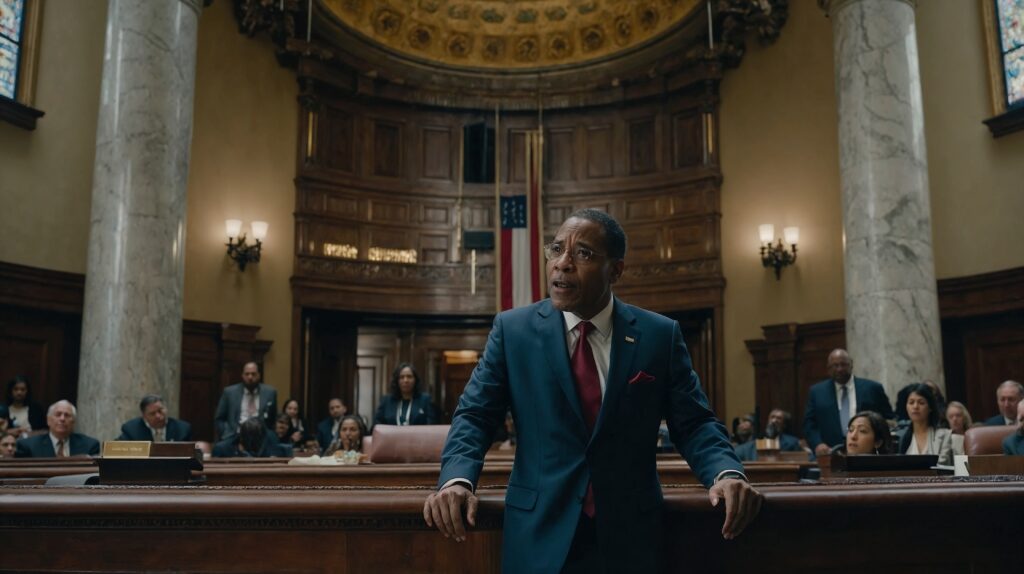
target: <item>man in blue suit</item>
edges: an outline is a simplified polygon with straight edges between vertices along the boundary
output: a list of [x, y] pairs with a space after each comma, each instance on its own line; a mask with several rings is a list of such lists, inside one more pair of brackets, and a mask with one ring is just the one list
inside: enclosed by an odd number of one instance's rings
[[729, 539], [739, 534], [757, 514], [762, 498], [747, 482], [722, 425], [711, 412], [692, 365], [677, 322], [613, 298], [611, 287], [623, 273], [626, 238], [618, 222], [603, 212], [586, 208], [570, 215], [546, 250], [549, 299], [497, 315], [482, 357], [459, 402], [443, 454], [439, 490], [428, 497], [423, 508], [426, 522], [459, 541], [466, 539], [464, 521], [474, 525], [478, 502], [473, 492], [494, 433], [510, 406], [517, 430], [516, 456], [505, 497], [503, 571], [507, 573], [596, 572], [655, 572], [660, 568], [662, 493], [656, 469], [656, 446], [661, 419], [666, 419], [671, 438], [709, 492], [711, 504], [725, 503], [726, 514], [722, 534]]
[[1017, 382], [1012, 380], [1007, 380], [1000, 384], [996, 391], [999, 413], [985, 420], [983, 424], [987, 426], [1011, 425], [1016, 423], [1017, 406], [1024, 398], [1024, 386]]
[[215, 413], [215, 425], [221, 441], [236, 435], [240, 424], [251, 417], [257, 417], [269, 428], [273, 428], [276, 418], [276, 410], [277, 390], [260, 382], [261, 378], [259, 367], [254, 361], [243, 365], [242, 382], [226, 387], [221, 396]]
[[74, 432], [77, 410], [69, 401], [61, 400], [50, 406], [47, 412], [47, 421], [49, 432], [17, 440], [15, 456], [28, 458], [65, 457], [85, 455], [95, 456], [99, 454], [100, 446], [96, 439], [83, 434]]
[[163, 442], [172, 442], [176, 441], [185, 442], [192, 440], [191, 427], [188, 422], [168, 417], [163, 399], [157, 395], [145, 395], [140, 402], [141, 416], [130, 420], [123, 424], [121, 428], [121, 434], [116, 440]]
[[[780, 451], [791, 452], [798, 452], [803, 450], [797, 437], [789, 433], [792, 419], [792, 415], [788, 412], [780, 409], [773, 409], [769, 414], [768, 421], [765, 431], [765, 438], [778, 439]], [[757, 440], [754, 436], [751, 439], [735, 447], [735, 452], [741, 461], [757, 461]]]
[[852, 376], [853, 360], [845, 349], [835, 349], [829, 354], [827, 366], [830, 378], [813, 385], [810, 389], [803, 422], [805, 439], [817, 456], [828, 454], [833, 446], [844, 443], [850, 417], [861, 411], [874, 411], [889, 421], [895, 418], [891, 404], [881, 384], [871, 380]]

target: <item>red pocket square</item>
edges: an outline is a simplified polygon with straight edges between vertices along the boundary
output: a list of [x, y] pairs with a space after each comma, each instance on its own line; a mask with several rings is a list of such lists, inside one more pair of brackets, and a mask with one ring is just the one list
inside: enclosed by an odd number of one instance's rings
[[650, 382], [655, 380], [656, 378], [642, 371], [638, 371], [629, 381], [628, 384], [632, 385], [635, 384], [645, 382]]

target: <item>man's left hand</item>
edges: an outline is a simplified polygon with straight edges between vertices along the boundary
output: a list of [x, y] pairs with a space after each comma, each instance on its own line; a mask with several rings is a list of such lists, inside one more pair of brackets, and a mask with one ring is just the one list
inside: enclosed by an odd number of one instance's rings
[[717, 507], [724, 499], [725, 507], [725, 520], [722, 531], [723, 537], [728, 540], [735, 538], [754, 520], [760, 510], [764, 497], [745, 481], [735, 478], [724, 478], [713, 485], [709, 491], [709, 498], [712, 505]]

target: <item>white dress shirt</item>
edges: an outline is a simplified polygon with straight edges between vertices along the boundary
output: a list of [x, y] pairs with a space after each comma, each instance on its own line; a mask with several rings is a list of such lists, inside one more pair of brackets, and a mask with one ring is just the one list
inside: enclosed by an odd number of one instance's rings
[[[243, 392], [239, 417], [239, 423], [241, 423], [251, 416], [259, 416], [260, 410], [260, 400], [259, 385], [253, 391], [243, 388]], [[254, 397], [255, 409], [255, 413], [249, 416], [247, 407], [250, 396]]]
[[[589, 320], [595, 328], [587, 335], [592, 349], [598, 372], [602, 396], [602, 400], [605, 394], [607, 373], [609, 368], [612, 340], [612, 314], [614, 298], [610, 298], [609, 302], [606, 307]], [[579, 331], [576, 327], [585, 320], [572, 312], [562, 311], [566, 328], [566, 335], [567, 349], [571, 361], [572, 354], [576, 347], [579, 335]]]

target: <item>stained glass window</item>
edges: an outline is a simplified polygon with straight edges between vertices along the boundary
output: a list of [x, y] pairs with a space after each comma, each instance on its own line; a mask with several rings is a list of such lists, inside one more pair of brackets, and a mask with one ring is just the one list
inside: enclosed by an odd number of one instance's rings
[[1000, 51], [1002, 60], [1006, 92], [1006, 104], [1008, 108], [1024, 106], [1024, 0], [996, 0], [996, 14], [998, 23], [1000, 42]]
[[12, 99], [16, 97], [23, 25], [25, 0], [0, 0], [0, 96]]

